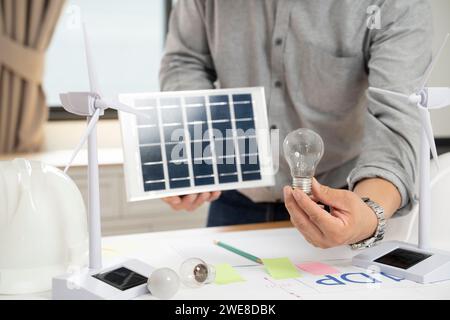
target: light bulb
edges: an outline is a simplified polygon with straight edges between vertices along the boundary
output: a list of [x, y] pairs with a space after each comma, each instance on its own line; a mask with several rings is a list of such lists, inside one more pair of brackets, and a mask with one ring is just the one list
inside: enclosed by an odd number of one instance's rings
[[149, 278], [147, 283], [147, 287], [152, 295], [160, 299], [164, 299], [164, 300], [172, 298], [178, 291], [180, 286], [180, 279], [177, 273], [173, 270], [169, 268], [160, 268], [152, 272]]
[[284, 140], [283, 147], [285, 157], [291, 169], [292, 181], [292, 187], [300, 189], [309, 195], [311, 195], [312, 179], [315, 174], [316, 168], [322, 157], [324, 152], [324, 144], [322, 139], [318, 134], [311, 130], [307, 129], [299, 129], [288, 134]]
[[216, 274], [214, 266], [208, 264], [204, 261], [198, 258], [190, 258], [183, 262], [180, 268], [180, 274], [181, 282], [185, 285], [192, 288], [197, 288], [209, 283], [212, 283], [215, 279]]

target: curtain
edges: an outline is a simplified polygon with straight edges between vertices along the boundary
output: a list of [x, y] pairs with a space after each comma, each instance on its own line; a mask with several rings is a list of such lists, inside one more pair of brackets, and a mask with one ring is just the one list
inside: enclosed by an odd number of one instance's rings
[[0, 0], [0, 153], [17, 153], [37, 151], [42, 145], [44, 137], [43, 126], [47, 119], [48, 111], [42, 86], [45, 57], [45, 52], [47, 48], [64, 4], [64, 0]]

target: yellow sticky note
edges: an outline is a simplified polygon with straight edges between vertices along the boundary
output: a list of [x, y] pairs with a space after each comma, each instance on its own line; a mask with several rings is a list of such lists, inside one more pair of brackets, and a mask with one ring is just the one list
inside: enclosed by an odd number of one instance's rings
[[292, 263], [288, 258], [276, 258], [272, 259], [262, 259], [264, 265], [269, 274], [275, 279], [286, 279], [297, 278], [301, 276], [300, 272], [298, 270]]
[[221, 285], [233, 283], [237, 282], [241, 282], [245, 281], [230, 264], [219, 264], [215, 266], [216, 272], [216, 274], [215, 283]]

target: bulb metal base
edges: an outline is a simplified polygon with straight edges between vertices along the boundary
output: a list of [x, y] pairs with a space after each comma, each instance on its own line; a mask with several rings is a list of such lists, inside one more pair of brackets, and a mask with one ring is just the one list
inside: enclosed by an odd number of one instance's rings
[[308, 195], [311, 195], [312, 193], [312, 177], [293, 177], [292, 186], [293, 189], [299, 189], [301, 190]]
[[198, 264], [193, 271], [195, 279], [198, 283], [207, 284], [211, 283], [215, 281], [216, 273], [215, 267], [211, 265], [207, 264]]

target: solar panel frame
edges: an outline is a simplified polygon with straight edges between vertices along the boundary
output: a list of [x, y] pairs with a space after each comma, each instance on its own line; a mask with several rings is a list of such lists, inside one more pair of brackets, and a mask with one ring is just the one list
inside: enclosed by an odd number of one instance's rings
[[[147, 120], [128, 113], [119, 112], [121, 127], [124, 156], [124, 168], [128, 201], [138, 201], [187, 194], [225, 190], [261, 187], [274, 185], [274, 174], [267, 111], [263, 87], [205, 90], [145, 93], [119, 95], [119, 101], [123, 103], [157, 115], [157, 119]], [[180, 143], [186, 148], [180, 153], [187, 156], [181, 161], [170, 159], [166, 148], [171, 148]], [[242, 159], [254, 158], [255, 154], [245, 154], [249, 140], [257, 142], [256, 155], [256, 164], [241, 164]], [[233, 155], [228, 151], [219, 158], [216, 154], [216, 143], [228, 143], [228, 147], [232, 146]], [[196, 145], [209, 145], [209, 150], [199, 158], [194, 157], [192, 147]], [[253, 120], [255, 130], [248, 135], [237, 131], [238, 127], [248, 128]], [[195, 135], [193, 140], [191, 136], [194, 124], [201, 128], [202, 136]], [[172, 130], [184, 135], [180, 141], [166, 141], [174, 136]], [[232, 137], [216, 138], [225, 129], [231, 129]], [[155, 134], [158, 129], [160, 142], [156, 142], [156, 137], [143, 137], [145, 132]], [[146, 156], [157, 162], [145, 162]], [[242, 153], [242, 139], [247, 139]], [[156, 179], [146, 181], [144, 175]], [[152, 168], [158, 171], [153, 174]], [[163, 172], [164, 178], [160, 179]], [[183, 164], [177, 166], [177, 162]], [[177, 99], [180, 103], [176, 104]]]

